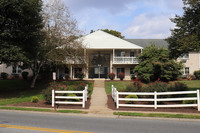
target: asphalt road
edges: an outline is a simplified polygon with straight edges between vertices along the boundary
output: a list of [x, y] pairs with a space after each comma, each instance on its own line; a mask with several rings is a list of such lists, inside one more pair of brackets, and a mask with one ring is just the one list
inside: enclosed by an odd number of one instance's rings
[[109, 118], [97, 117], [79, 116], [79, 114], [76, 116], [67, 115], [63, 114], [49, 113], [40, 113], [28, 112], [10, 111], [6, 111], [0, 110], [0, 133], [49, 133], [53, 132], [62, 133], [84, 133], [88, 132], [103, 133], [200, 133], [200, 121], [190, 121], [170, 120], [166, 120], [133, 118]]

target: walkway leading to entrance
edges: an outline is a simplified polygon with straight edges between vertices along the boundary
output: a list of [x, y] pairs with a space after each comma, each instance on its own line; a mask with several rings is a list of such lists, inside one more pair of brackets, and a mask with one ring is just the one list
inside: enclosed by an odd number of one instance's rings
[[91, 98], [91, 104], [89, 110], [90, 113], [101, 113], [99, 114], [104, 113], [102, 114], [112, 113], [112, 110], [108, 109], [107, 106], [107, 95], [105, 91], [105, 80], [101, 80], [102, 79], [98, 80], [95, 80], [94, 85], [93, 92]]

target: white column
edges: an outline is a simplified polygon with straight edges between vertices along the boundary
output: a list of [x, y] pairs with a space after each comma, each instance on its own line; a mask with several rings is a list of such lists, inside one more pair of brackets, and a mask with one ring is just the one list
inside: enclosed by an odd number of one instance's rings
[[113, 49], [113, 62], [114, 64], [115, 53], [115, 49]]
[[72, 64], [70, 67], [70, 78], [73, 79], [72, 74]]
[[55, 98], [55, 92], [56, 91], [52, 90], [52, 107], [54, 107], [55, 101], [54, 102]]

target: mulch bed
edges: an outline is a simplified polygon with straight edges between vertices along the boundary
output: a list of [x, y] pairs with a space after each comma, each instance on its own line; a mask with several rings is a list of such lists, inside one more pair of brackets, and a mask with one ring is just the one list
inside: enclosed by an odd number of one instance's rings
[[111, 95], [107, 95], [108, 99], [107, 103], [108, 107], [109, 108], [116, 111], [140, 111], [155, 112], [167, 112], [182, 113], [200, 113], [200, 112], [198, 112], [197, 108], [193, 107], [181, 107], [177, 108], [179, 107], [175, 108], [159, 108], [157, 109], [151, 108], [139, 107], [141, 108], [137, 107], [120, 107], [117, 109], [114, 101], [113, 100]]
[[[26, 102], [16, 104], [12, 104], [12, 106], [16, 106], [27, 107], [36, 107], [40, 108], [38, 107], [47, 108], [53, 108], [51, 105], [51, 104], [44, 103], [46, 102], [43, 100], [40, 100], [38, 103]], [[90, 103], [91, 98], [89, 97], [87, 101], [86, 100], [85, 108], [82, 108], [82, 105], [77, 104], [79, 105], [73, 105], [69, 104], [65, 105], [63, 104], [59, 105], [58, 109], [59, 108], [72, 109], [89, 109], [91, 102]]]

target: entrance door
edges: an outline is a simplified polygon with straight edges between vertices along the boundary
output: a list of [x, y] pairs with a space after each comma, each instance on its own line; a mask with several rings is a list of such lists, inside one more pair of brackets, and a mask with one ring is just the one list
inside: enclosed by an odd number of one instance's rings
[[91, 54], [90, 57], [89, 67], [90, 65], [89, 70], [89, 78], [107, 78], [107, 74], [109, 73], [110, 63], [110, 54]]

